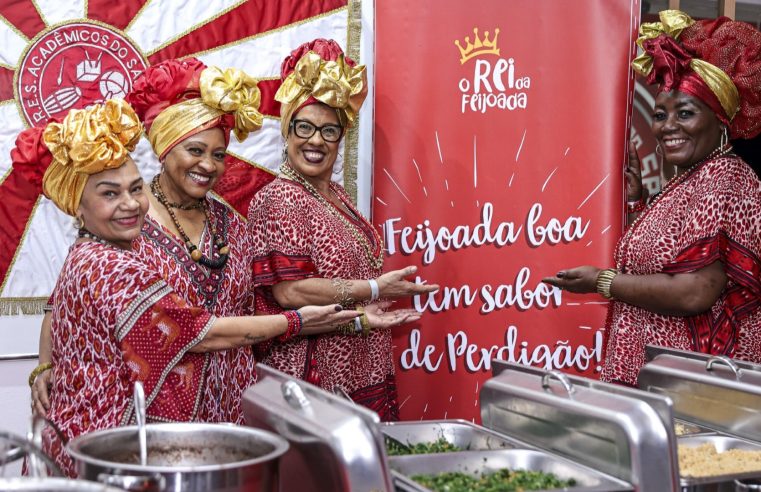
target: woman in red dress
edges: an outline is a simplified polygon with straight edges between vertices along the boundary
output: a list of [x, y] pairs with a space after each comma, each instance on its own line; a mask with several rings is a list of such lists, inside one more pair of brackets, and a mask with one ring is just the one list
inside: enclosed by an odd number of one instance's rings
[[676, 166], [677, 174], [657, 195], [645, 201], [640, 176], [640, 163], [632, 147], [626, 176], [629, 200], [629, 226], [615, 249], [615, 268], [603, 270], [588, 266], [562, 271], [544, 281], [576, 293], [598, 292], [611, 301], [606, 325], [607, 351], [601, 379], [635, 386], [645, 358], [645, 345], [650, 344], [720, 355], [761, 363], [761, 183], [749, 166], [733, 153], [729, 138], [750, 138], [761, 132], [761, 34], [750, 25], [725, 18], [696, 22], [680, 11], [663, 11], [659, 23], [643, 24], [638, 42], [645, 52], [634, 63], [635, 69], [660, 86], [653, 114], [652, 129], [666, 164]]
[[[354, 123], [359, 109], [367, 94], [365, 67], [355, 65], [333, 40], [317, 39], [300, 47], [284, 60], [281, 72], [282, 84], [275, 97], [281, 104], [281, 129], [286, 142], [285, 159], [278, 178], [260, 190], [249, 206], [248, 222], [254, 250], [254, 281], [257, 288], [257, 307], [263, 313], [273, 313], [310, 303], [337, 302], [348, 307], [373, 301], [430, 292], [438, 286], [417, 285], [403, 278], [415, 272], [414, 266], [382, 275], [383, 246], [377, 231], [359, 212], [343, 188], [331, 180], [340, 144], [346, 129]], [[288, 343], [274, 343], [267, 348], [264, 363], [330, 391], [339, 388], [349, 394], [353, 400], [377, 412], [383, 420], [397, 420], [398, 413], [390, 330], [376, 330], [364, 336], [350, 324], [342, 334], [300, 338]]]
[[[207, 352], [231, 349], [274, 337], [284, 340], [303, 332], [315, 334], [335, 330], [335, 326], [359, 315], [354, 311], [342, 310], [340, 306], [308, 307], [274, 316], [218, 318], [203, 308], [191, 306], [171, 288], [159, 271], [150, 269], [132, 249], [133, 240], [140, 234], [148, 204], [142, 178], [129, 155], [143, 130], [133, 109], [122, 100], [113, 100], [86, 109], [71, 111], [62, 122], [23, 131], [12, 154], [14, 167], [24, 168], [56, 206], [79, 221], [79, 237], [70, 250], [52, 295], [51, 332], [51, 361], [54, 384], [47, 416], [68, 440], [83, 433], [129, 423], [133, 418], [131, 399], [133, 383], [140, 380], [145, 388], [148, 418], [153, 421], [194, 421], [201, 405]], [[75, 474], [73, 466], [60, 441], [50, 434], [44, 445], [68, 477]]]

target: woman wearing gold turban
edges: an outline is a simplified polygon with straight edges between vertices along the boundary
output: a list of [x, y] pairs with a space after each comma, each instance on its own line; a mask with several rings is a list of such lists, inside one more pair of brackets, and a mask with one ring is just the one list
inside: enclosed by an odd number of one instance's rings
[[[143, 131], [136, 114], [125, 101], [114, 100], [82, 110], [72, 110], [61, 123], [50, 123], [44, 128], [32, 128], [22, 133], [12, 154], [15, 166], [38, 168], [43, 192], [62, 210], [80, 221], [79, 237], [68, 254], [51, 298], [51, 363], [54, 383], [47, 416], [68, 440], [84, 432], [126, 424], [133, 419], [131, 401], [133, 381], [141, 381], [146, 391], [148, 420], [169, 421], [197, 420], [205, 381], [206, 353], [243, 347], [275, 336], [284, 341], [301, 333], [314, 334], [331, 331], [360, 314], [337, 306], [307, 307], [274, 316], [216, 317], [203, 307], [193, 307], [178, 294], [159, 271], [146, 265], [146, 260], [133, 250], [134, 241], [140, 234], [149, 205], [140, 174], [129, 154]], [[74, 469], [59, 440], [53, 439], [45, 445], [67, 476], [74, 476]], [[382, 319], [373, 321], [384, 327]]]
[[610, 301], [606, 330], [607, 354], [601, 378], [635, 386], [639, 371], [645, 360], [645, 345], [652, 344], [761, 362], [761, 184], [751, 168], [733, 152], [730, 138], [751, 138], [761, 132], [761, 33], [748, 24], [723, 18], [696, 22], [681, 11], [661, 11], [660, 22], [641, 25], [638, 43], [644, 53], [633, 62], [634, 68], [659, 88], [653, 115], [652, 129], [665, 163], [676, 167], [676, 175], [656, 196], [644, 199], [638, 157], [632, 147], [626, 172], [630, 223], [615, 251], [615, 268], [605, 269], [587, 266], [562, 271], [544, 281], [576, 293], [598, 292]]
[[[354, 124], [367, 93], [366, 69], [346, 58], [338, 44], [331, 40], [318, 39], [301, 46], [283, 61], [281, 72], [282, 83], [275, 97], [281, 104], [281, 130], [286, 141], [285, 160], [277, 179], [263, 188], [250, 204], [248, 216], [254, 254], [254, 281], [257, 288], [258, 308], [269, 314], [308, 304], [336, 302], [348, 307], [378, 300], [406, 296], [433, 291], [437, 286], [418, 285], [403, 278], [415, 272], [414, 266], [382, 275], [383, 247], [377, 231], [359, 212], [341, 186], [331, 181], [340, 143], [347, 128]], [[289, 343], [275, 343], [267, 347], [265, 363], [330, 391], [339, 386], [357, 402], [377, 412], [383, 420], [398, 420], [398, 414], [390, 329], [366, 332], [360, 324], [344, 326], [343, 333], [316, 337], [301, 337]]]

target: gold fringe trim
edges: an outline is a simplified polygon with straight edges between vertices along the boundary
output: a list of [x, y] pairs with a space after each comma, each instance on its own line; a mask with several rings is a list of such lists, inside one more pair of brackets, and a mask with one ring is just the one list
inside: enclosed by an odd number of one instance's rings
[[44, 309], [48, 302], [48, 297], [32, 297], [28, 298], [0, 298], [0, 316], [33, 315], [39, 315], [44, 314]]
[[[357, 118], [356, 123], [353, 127], [349, 129], [345, 138], [344, 153], [344, 167], [343, 174], [344, 188], [355, 204], [357, 203], [357, 177], [358, 155], [359, 129], [359, 118]], [[360, 65], [361, 19], [361, 0], [349, 0], [348, 4], [347, 35], [347, 40], [346, 55]]]

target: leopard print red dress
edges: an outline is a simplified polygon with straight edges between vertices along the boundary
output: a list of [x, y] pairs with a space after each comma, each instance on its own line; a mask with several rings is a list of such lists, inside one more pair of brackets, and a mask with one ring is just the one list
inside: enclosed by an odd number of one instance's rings
[[621, 273], [640, 275], [663, 273], [677, 274], [695, 271], [721, 260], [729, 281], [716, 302], [708, 312], [696, 316], [682, 317], [660, 315], [620, 301], [613, 301], [608, 310], [606, 357], [601, 379], [635, 386], [639, 372], [645, 361], [645, 346], [649, 344], [713, 354], [722, 354], [754, 362], [761, 362], [761, 204], [761, 183], [749, 166], [738, 157], [731, 155], [706, 162], [683, 177], [676, 178], [673, 185], [667, 185], [623, 235], [616, 248], [616, 265]]
[[[150, 269], [133, 252], [94, 242], [86, 242], [72, 245], [52, 295], [51, 340], [54, 383], [50, 396], [50, 407], [47, 416], [69, 440], [83, 433], [129, 424], [133, 418], [132, 397], [134, 381], [141, 381], [145, 389], [148, 419], [152, 421], [194, 421], [200, 405], [205, 359], [203, 355], [188, 352], [209, 330], [215, 318], [203, 309], [188, 306], [155, 271]], [[76, 476], [73, 464], [60, 441], [51, 433], [46, 433], [44, 447], [68, 477]]]
[[[278, 282], [316, 277], [352, 279], [377, 278], [382, 270], [372, 266], [365, 250], [340, 219], [328, 210], [300, 184], [279, 178], [261, 189], [249, 205], [248, 226], [254, 251], [254, 280], [256, 287], [257, 310], [271, 315], [283, 311], [274, 299], [271, 287]], [[382, 420], [399, 420], [390, 329], [372, 330], [370, 336], [323, 335], [312, 337], [299, 337], [286, 343], [273, 343], [266, 347], [265, 363], [290, 375], [304, 379], [329, 391], [339, 386], [349, 393], [353, 400], [377, 412]], [[341, 186], [331, 183], [332, 189], [354, 216], [338, 210], [361, 231], [376, 251], [381, 248], [372, 232], [372, 226], [361, 216]]]
[[[174, 290], [181, 297], [190, 305], [203, 307], [214, 315], [220, 317], [253, 315], [255, 310], [250, 258], [251, 248], [244, 220], [226, 205], [215, 199], [206, 197], [209, 215], [217, 230], [230, 249], [228, 260], [224, 267], [219, 269], [210, 269], [192, 260], [182, 240], [148, 215], [141, 234], [133, 243], [133, 249], [149, 268], [158, 272]], [[230, 422], [240, 424], [244, 423], [241, 406], [243, 392], [256, 382], [255, 359], [251, 346], [205, 354], [207, 365], [203, 398], [197, 420], [205, 422]], [[219, 256], [208, 227], [202, 233], [199, 248], [203, 254], [216, 260]]]

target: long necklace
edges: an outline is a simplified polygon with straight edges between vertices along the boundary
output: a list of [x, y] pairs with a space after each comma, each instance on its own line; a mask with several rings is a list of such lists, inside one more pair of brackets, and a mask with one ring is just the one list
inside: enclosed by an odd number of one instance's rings
[[[156, 174], [151, 183], [151, 189], [152, 193], [161, 204], [165, 207], [171, 218], [173, 223], [183, 240], [185, 246], [193, 260], [211, 269], [219, 269], [224, 267], [229, 257], [230, 250], [225, 241], [218, 233], [215, 223], [211, 218], [208, 206], [205, 199], [198, 200], [195, 204], [187, 205], [182, 205], [169, 202], [160, 184], [159, 179], [160, 174]], [[219, 256], [217, 259], [206, 257], [195, 244], [191, 242], [189, 237], [180, 224], [174, 212], [174, 208], [185, 210], [202, 209], [204, 213], [207, 223], [212, 235], [212, 240], [217, 249]]]
[[358, 242], [362, 245], [366, 253], [368, 260], [373, 268], [378, 269], [383, 266], [383, 248], [382, 241], [377, 232], [372, 226], [370, 227], [373, 237], [379, 246], [377, 254], [373, 252], [373, 248], [367, 236], [340, 211], [333, 205], [308, 181], [299, 173], [295, 171], [287, 162], [280, 166], [280, 171], [282, 175], [291, 180], [300, 184], [324, 206], [328, 211], [342, 222], [353, 237]]
[[704, 164], [715, 159], [731, 154], [733, 147], [730, 145], [725, 148], [717, 148], [704, 158], [691, 166], [681, 174], [677, 175], [665, 184], [660, 192], [651, 199], [647, 204], [645, 208], [636, 218], [628, 228], [621, 240], [620, 247], [616, 252], [616, 263], [619, 269], [625, 269], [627, 265], [625, 263], [628, 259], [628, 254], [624, 255], [624, 245], [628, 244], [645, 215], [653, 209], [655, 205], [663, 196], [683, 183], [690, 177]]

